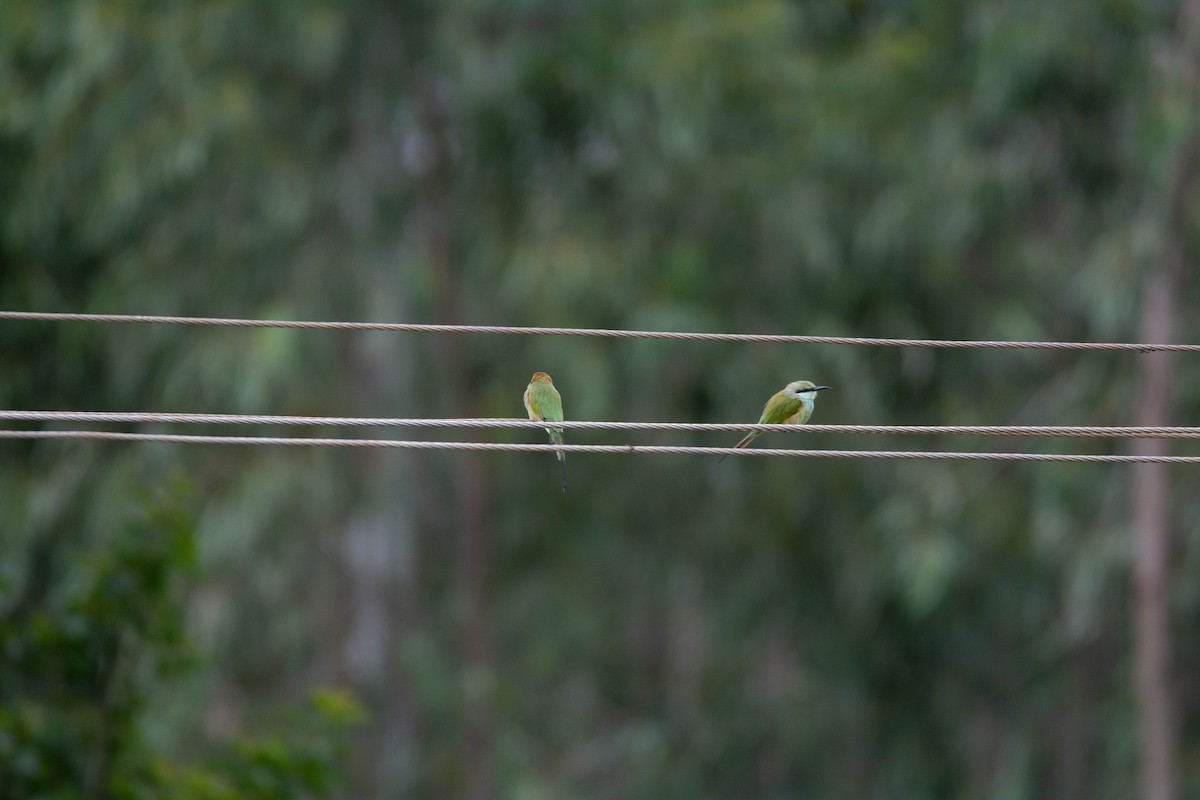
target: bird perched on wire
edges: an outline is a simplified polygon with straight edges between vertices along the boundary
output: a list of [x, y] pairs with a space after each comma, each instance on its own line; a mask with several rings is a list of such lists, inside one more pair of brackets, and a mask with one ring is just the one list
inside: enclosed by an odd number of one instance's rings
[[[530, 420], [540, 422], [563, 422], [563, 415], [561, 396], [554, 386], [551, 377], [543, 372], [534, 372], [523, 396], [523, 403]], [[564, 444], [563, 429], [556, 427], [546, 427], [551, 443], [559, 445]], [[562, 490], [565, 494], [567, 483], [566, 478], [565, 453], [559, 449], [556, 453], [561, 466], [562, 474]]]
[[[813, 412], [817, 392], [833, 388], [828, 386], [819, 386], [807, 380], [789, 382], [783, 389], [772, 396], [764, 406], [758, 424], [783, 424], [798, 425], [806, 423], [810, 418]], [[764, 432], [752, 431], [733, 447], [744, 448]], [[720, 462], [727, 456], [722, 456]]]

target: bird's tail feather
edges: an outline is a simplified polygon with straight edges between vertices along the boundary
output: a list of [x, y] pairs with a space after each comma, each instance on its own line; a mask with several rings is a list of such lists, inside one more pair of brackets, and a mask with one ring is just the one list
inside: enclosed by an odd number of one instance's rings
[[[562, 445], [564, 442], [562, 429], [558, 428], [548, 428], [546, 429], [553, 444]], [[556, 456], [560, 462], [562, 474], [562, 490], [565, 494], [567, 483], [566, 477], [565, 456], [565, 452], [556, 450]]]
[[[735, 443], [734, 448], [744, 448], [756, 438], [761, 435], [761, 431], [752, 431], [736, 444]], [[719, 463], [725, 459], [728, 455], [728, 454], [721, 456], [718, 462]]]

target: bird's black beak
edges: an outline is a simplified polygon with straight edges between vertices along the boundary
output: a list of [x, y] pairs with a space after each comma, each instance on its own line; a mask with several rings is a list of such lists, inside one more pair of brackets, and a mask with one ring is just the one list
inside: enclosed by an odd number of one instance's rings
[[817, 386], [813, 387], [812, 391], [816, 391], [827, 390], [832, 388], [834, 387], [826, 386]]

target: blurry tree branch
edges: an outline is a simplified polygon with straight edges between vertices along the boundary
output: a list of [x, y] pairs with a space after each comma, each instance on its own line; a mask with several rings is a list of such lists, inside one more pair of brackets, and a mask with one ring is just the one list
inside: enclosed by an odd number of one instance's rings
[[[466, 740], [462, 764], [463, 800], [484, 800], [491, 795], [493, 725], [490, 704], [491, 648], [487, 606], [492, 512], [491, 488], [482, 452], [473, 452], [455, 461], [453, 495], [459, 529], [457, 570], [461, 603], [464, 660]], [[453, 324], [463, 322], [461, 268], [455, 251], [453, 183], [448, 124], [453, 88], [435, 74], [420, 72], [414, 91], [419, 117], [418, 133], [425, 158], [421, 164], [417, 218], [432, 274], [439, 320]], [[443, 382], [448, 387], [449, 413], [475, 418], [480, 412], [468, 379], [469, 361], [461, 337], [441, 337], [437, 343], [437, 359]]]
[[[1139, 784], [1142, 800], [1172, 800], [1176, 795], [1176, 736], [1170, 676], [1171, 646], [1167, 565], [1169, 547], [1168, 488], [1167, 464], [1139, 464], [1133, 471], [1133, 508], [1135, 531], [1135, 687], [1140, 746]], [[1200, 158], [1200, 139], [1193, 110], [1174, 168], [1161, 258], [1157, 267], [1147, 275], [1141, 311], [1142, 341], [1170, 341], [1175, 334], [1176, 300], [1190, 251], [1189, 243], [1194, 212], [1194, 192]], [[1134, 424], [1144, 425], [1163, 424], [1169, 419], [1176, 381], [1175, 361], [1168, 353], [1150, 353], [1141, 358]], [[1200, 64], [1197, 42], [1200, 32], [1200, 1], [1188, 0], [1181, 9], [1179, 36], [1185, 96], [1194, 110], [1197, 94], [1194, 75]], [[1145, 441], [1134, 446], [1138, 454], [1152, 455], [1165, 452], [1165, 443]]]

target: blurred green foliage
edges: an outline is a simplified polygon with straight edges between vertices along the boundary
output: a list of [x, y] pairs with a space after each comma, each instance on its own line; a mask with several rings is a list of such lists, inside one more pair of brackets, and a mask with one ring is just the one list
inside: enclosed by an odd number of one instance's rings
[[[20, 309], [443, 322], [452, 309], [466, 322], [950, 338], [1131, 340], [1143, 272], [1158, 259], [1177, 150], [1195, 131], [1195, 112], [1177, 83], [1176, 2], [1037, 0], [510, 2], [6, 0], [0, 15], [0, 307]], [[513, 454], [480, 455], [482, 479], [468, 488], [456, 479], [464, 456], [11, 442], [0, 448], [3, 741], [34, 755], [6, 761], [27, 790], [67, 797], [100, 752], [111, 753], [113, 793], [264, 797], [329, 791], [339, 730], [357, 714], [330, 694], [278, 738], [242, 739], [322, 684], [351, 685], [371, 713], [347, 758], [349, 797], [466, 795], [476, 768], [496, 795], [520, 797], [1129, 797], [1135, 744], [1129, 695], [1127, 473], [1119, 467], [573, 457], [571, 493], [559, 498], [552, 459]], [[828, 383], [815, 422], [1113, 424], [1128, 422], [1134, 355], [927, 351], [470, 336], [456, 353], [434, 336], [8, 323], [0, 327], [0, 407], [446, 417], [467, 392], [482, 416], [520, 416], [520, 394], [534, 369], [552, 373], [570, 419], [752, 421], [771, 392], [794, 378]], [[486, 662], [466, 658], [463, 558], [486, 564]], [[1178, 675], [1198, 667], [1200, 595], [1183, 579], [1173, 590]], [[1193, 570], [1197, 477], [1175, 471], [1178, 575]], [[165, 517], [130, 513], [163, 475], [184, 475], [195, 496]], [[1195, 692], [1179, 694], [1185, 790], [1197, 791]], [[490, 767], [469, 763], [472, 713], [488, 708]], [[1179, 421], [1200, 415], [1198, 373], [1181, 370]], [[488, 550], [467, 552], [468, 509], [480, 509]], [[875, 446], [874, 441], [804, 435], [806, 446]], [[1044, 442], [1030, 446], [1101, 453], [1109, 444]], [[622, 434], [578, 434], [573, 441], [624, 441]]]
[[13, 592], [0, 626], [0, 795], [7, 798], [174, 797], [191, 799], [308, 797], [328, 794], [336, 785], [345, 750], [344, 729], [362, 721], [362, 713], [347, 693], [326, 689], [315, 692], [309, 712], [293, 712], [285, 734], [260, 738], [240, 737], [195, 765], [180, 764], [149, 747], [144, 729], [153, 717], [153, 700], [198, 663], [187, 643], [183, 622], [188, 584], [195, 576], [195, 532], [182, 505], [148, 501], [146, 507], [104, 541], [84, 545], [76, 539], [42, 540], [29, 552], [25, 581]]

